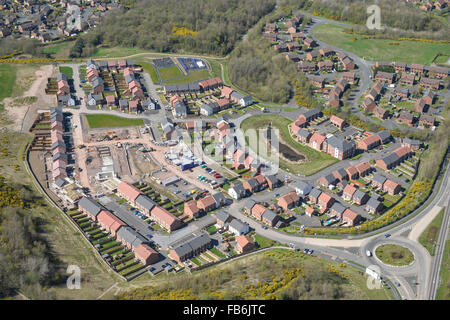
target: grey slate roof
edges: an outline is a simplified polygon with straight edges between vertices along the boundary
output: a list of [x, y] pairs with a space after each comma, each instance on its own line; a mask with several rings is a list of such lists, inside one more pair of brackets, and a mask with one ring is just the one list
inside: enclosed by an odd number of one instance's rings
[[212, 198], [213, 198], [217, 205], [221, 205], [222, 203], [226, 203], [226, 198], [222, 192], [218, 192], [214, 194], [212, 194]]
[[345, 207], [340, 203], [339, 202], [335, 202], [330, 209], [339, 213], [340, 214], [341, 214], [345, 211], [346, 207]]
[[381, 139], [384, 144], [390, 137], [391, 139], [391, 134], [386, 130], [384, 130], [376, 133]]
[[295, 188], [296, 188], [302, 191], [304, 195], [309, 194], [305, 191], [312, 187], [311, 185], [304, 181], [298, 181], [295, 186]]
[[230, 216], [230, 214], [224, 211], [220, 211], [216, 213], [215, 214], [215, 215], [218, 221], [225, 222]]
[[310, 191], [309, 196], [314, 198], [316, 199], [321, 195], [322, 191], [316, 188], [314, 188]]
[[124, 240], [125, 242], [129, 244], [134, 248], [138, 247], [139, 245], [143, 243], [147, 243], [147, 241], [144, 237], [128, 226], [123, 226], [122, 228], [121, 226], [117, 232], [117, 236]]
[[254, 178], [250, 178], [252, 179], [248, 179], [247, 182], [252, 188], [255, 188], [259, 186], [259, 185], [256, 179]]
[[333, 184], [336, 180], [336, 178], [331, 174], [329, 174], [324, 177], [329, 184]]
[[378, 183], [382, 185], [384, 184], [384, 183], [387, 179], [387, 178], [380, 174], [375, 174], [372, 180], [373, 181]]
[[196, 236], [181, 244], [173, 249], [179, 256], [184, 256], [191, 253], [208, 244], [211, 242], [211, 238], [208, 235], [204, 234], [200, 234], [202, 235]]
[[262, 216], [262, 218], [271, 222], [274, 222], [278, 217], [276, 213], [275, 213], [271, 210], [265, 210]]
[[245, 193], [245, 190], [241, 182], [238, 182], [234, 183], [232, 188], [239, 194], [241, 194]]
[[386, 164], [388, 166], [394, 163], [399, 159], [397, 155], [398, 154], [396, 154], [392, 152], [388, 155], [382, 158], [381, 160], [383, 160]]
[[312, 108], [314, 109], [309, 109], [305, 112], [303, 114], [306, 118], [307, 119], [311, 118], [312, 117], [320, 114], [320, 110], [317, 108]]
[[353, 149], [355, 147], [355, 143], [352, 141], [348, 141], [341, 139], [338, 138], [334, 136], [331, 137], [327, 139], [327, 143], [336, 149], [340, 150], [343, 152]]
[[276, 184], [278, 183], [278, 179], [275, 174], [271, 174], [273, 175], [268, 175], [264, 177], [272, 183], [272, 184]]
[[80, 206], [87, 211], [92, 215], [96, 217], [100, 212], [100, 211], [104, 209], [100, 204], [91, 198], [86, 197], [82, 197], [79, 202], [79, 206]]
[[367, 194], [360, 190], [356, 190], [353, 196], [353, 198], [359, 199], [363, 199], [363, 197], [367, 195]]
[[301, 137], [306, 139], [311, 136], [311, 133], [307, 130], [303, 128], [302, 128], [297, 132], [297, 136]]
[[60, 188], [64, 186], [66, 184], [66, 180], [62, 179], [63, 178], [58, 178], [57, 180], [56, 178], [55, 185]]
[[238, 219], [233, 219], [229, 224], [229, 226], [234, 228], [235, 229], [239, 231], [239, 233], [243, 233], [247, 226], [248, 225]]
[[341, 168], [336, 171], [343, 177], [348, 177], [348, 173], [346, 172], [344, 168]]
[[405, 138], [404, 137], [403, 142], [407, 144], [416, 146], [420, 146], [421, 142], [418, 140], [411, 139], [407, 138]]
[[376, 209], [379, 209], [381, 205], [381, 202], [376, 199], [377, 198], [371, 197], [368, 201], [366, 205], [369, 207]]
[[150, 210], [157, 205], [156, 204], [156, 203], [146, 196], [141, 194], [136, 199], [136, 203], [145, 208], [146, 209]]

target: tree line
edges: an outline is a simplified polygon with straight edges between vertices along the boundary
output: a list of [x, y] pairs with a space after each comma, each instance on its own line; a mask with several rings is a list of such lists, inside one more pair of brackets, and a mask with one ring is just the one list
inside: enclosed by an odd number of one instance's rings
[[[140, 0], [133, 4], [129, 10], [125, 11], [117, 10], [109, 15], [94, 29], [77, 42], [77, 48], [73, 49], [73, 56], [87, 56], [90, 50], [99, 44], [111, 46], [135, 47], [162, 52], [193, 52], [202, 54], [225, 55], [232, 51], [235, 44], [251, 26], [255, 24], [260, 18], [273, 10], [275, 6], [275, 0], [210, 0], [206, 1], [198, 0]], [[183, 30], [188, 32], [176, 32], [176, 30]]]
[[44, 289], [49, 285], [59, 283], [62, 278], [58, 270], [59, 263], [52, 254], [48, 243], [42, 235], [44, 220], [32, 214], [36, 205], [44, 205], [31, 189], [24, 185], [10, 184], [0, 175], [0, 298], [15, 295], [18, 290], [30, 298], [41, 299], [48, 299], [53, 297]]
[[[441, 37], [448, 40], [448, 35], [449, 27], [432, 13], [426, 13], [417, 8], [412, 5], [402, 1], [397, 1], [393, 6], [392, 1], [386, 0], [379, 0], [374, 3], [369, 3], [359, 0], [342, 0], [338, 1], [330, 0], [297, 0], [299, 8], [315, 13], [330, 19], [361, 25], [365, 26], [368, 18], [367, 7], [372, 4], [375, 4], [380, 7], [380, 12], [381, 24], [389, 29], [389, 33], [398, 33], [405, 34], [405, 32], [413, 32], [417, 37], [417, 32], [422, 32], [421, 36], [434, 38]], [[381, 32], [375, 30], [375, 33], [386, 34], [386, 29]]]

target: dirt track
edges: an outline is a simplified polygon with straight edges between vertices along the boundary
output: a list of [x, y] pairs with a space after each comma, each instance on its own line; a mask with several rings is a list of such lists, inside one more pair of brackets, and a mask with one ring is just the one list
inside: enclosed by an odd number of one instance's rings
[[[44, 109], [56, 106], [56, 100], [54, 95], [49, 95], [45, 94], [45, 89], [47, 81], [47, 78], [52, 76], [54, 71], [54, 65], [44, 65], [37, 70], [34, 75], [35, 80], [33, 82], [30, 88], [22, 94], [22, 96], [15, 98], [7, 98], [3, 100], [8, 119], [14, 123], [7, 126], [10, 129], [18, 131], [28, 132], [32, 125], [36, 117], [37, 111], [39, 109]], [[36, 101], [31, 104], [20, 106], [14, 106], [14, 100], [18, 98], [22, 98], [25, 97], [37, 97]]]

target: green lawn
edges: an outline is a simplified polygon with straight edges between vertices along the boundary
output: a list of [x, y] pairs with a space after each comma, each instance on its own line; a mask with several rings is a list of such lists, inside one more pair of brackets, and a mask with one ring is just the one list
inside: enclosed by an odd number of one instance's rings
[[73, 77], [73, 71], [71, 67], [64, 66], [60, 66], [62, 67], [59, 67], [59, 71], [67, 76], [68, 79], [72, 79]]
[[439, 235], [445, 210], [445, 206], [428, 226], [420, 236], [419, 238], [419, 242], [429, 251], [432, 256], [434, 256], [435, 252], [435, 243]]
[[[166, 84], [175, 84], [188, 83], [205, 79], [210, 78], [210, 74], [208, 70], [194, 70], [190, 71], [188, 75], [179, 78], [163, 82]], [[161, 72], [161, 69], [159, 69], [159, 72]], [[161, 73], [160, 74], [162, 77]]]
[[275, 241], [264, 237], [258, 234], [255, 234], [255, 241], [258, 245], [260, 248], [264, 248], [269, 247], [281, 245], [281, 244]]
[[[410, 63], [430, 64], [437, 53], [450, 54], [450, 46], [445, 43], [431, 43], [412, 41], [401, 41], [386, 39], [363, 39], [363, 36], [344, 33], [345, 27], [328, 24], [323, 24], [313, 28], [313, 34], [317, 39], [329, 44], [354, 53], [366, 60], [371, 60], [375, 61], [379, 60], [400, 61]], [[394, 42], [400, 44], [396, 45], [389, 44]]]
[[172, 79], [176, 77], [179, 77], [183, 75], [177, 65], [175, 65], [165, 68], [158, 68], [158, 72], [162, 81], [164, 81]]
[[67, 58], [68, 56], [69, 50], [72, 45], [76, 42], [74, 41], [66, 41], [62, 42], [58, 42], [60, 43], [46, 45], [42, 50], [43, 53], [49, 55], [54, 58]]
[[446, 241], [445, 249], [443, 254], [443, 258], [441, 267], [440, 276], [440, 282], [441, 284], [437, 290], [436, 296], [436, 300], [450, 300], [450, 240]]
[[12, 94], [15, 82], [16, 82], [16, 72], [17, 70], [15, 66], [8, 64], [0, 64], [0, 101], [7, 97], [10, 97]]
[[378, 247], [375, 252], [376, 256], [384, 263], [390, 265], [397, 266], [401, 266], [408, 265], [414, 260], [414, 256], [412, 252], [408, 249], [404, 247], [398, 245], [392, 244], [386, 244]]
[[143, 62], [139, 64], [141, 64], [145, 72], [147, 72], [150, 76], [153, 83], [159, 83], [160, 81], [160, 80], [156, 71], [155, 67], [150, 63]]
[[281, 139], [291, 147], [306, 157], [307, 161], [303, 163], [297, 163], [284, 160], [280, 157], [279, 162], [281, 167], [288, 169], [292, 173], [296, 174], [298, 173], [307, 175], [311, 175], [325, 168], [338, 161], [338, 159], [334, 158], [327, 154], [313, 149], [294, 140], [290, 135], [288, 127], [292, 121], [290, 119], [277, 115], [257, 115], [245, 119], [241, 124], [241, 129], [244, 131], [251, 128], [255, 129], [262, 128], [266, 128], [271, 121], [272, 127], [279, 129]]
[[105, 58], [109, 58], [124, 57], [136, 54], [145, 53], [149, 51], [143, 50], [144, 49], [134, 48], [112, 47], [114, 48], [98, 48], [92, 56], [93, 58], [97, 58], [101, 57]]
[[118, 127], [139, 126], [145, 125], [142, 119], [129, 119], [115, 116], [111, 115], [95, 114], [85, 115], [86, 118], [91, 129], [98, 128], [109, 128]]

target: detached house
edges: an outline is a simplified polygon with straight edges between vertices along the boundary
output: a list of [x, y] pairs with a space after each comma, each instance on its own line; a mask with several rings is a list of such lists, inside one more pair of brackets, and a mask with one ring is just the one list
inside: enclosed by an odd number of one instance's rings
[[292, 191], [279, 198], [278, 203], [278, 205], [286, 211], [298, 205], [299, 205], [300, 199], [298, 195], [295, 191]]

